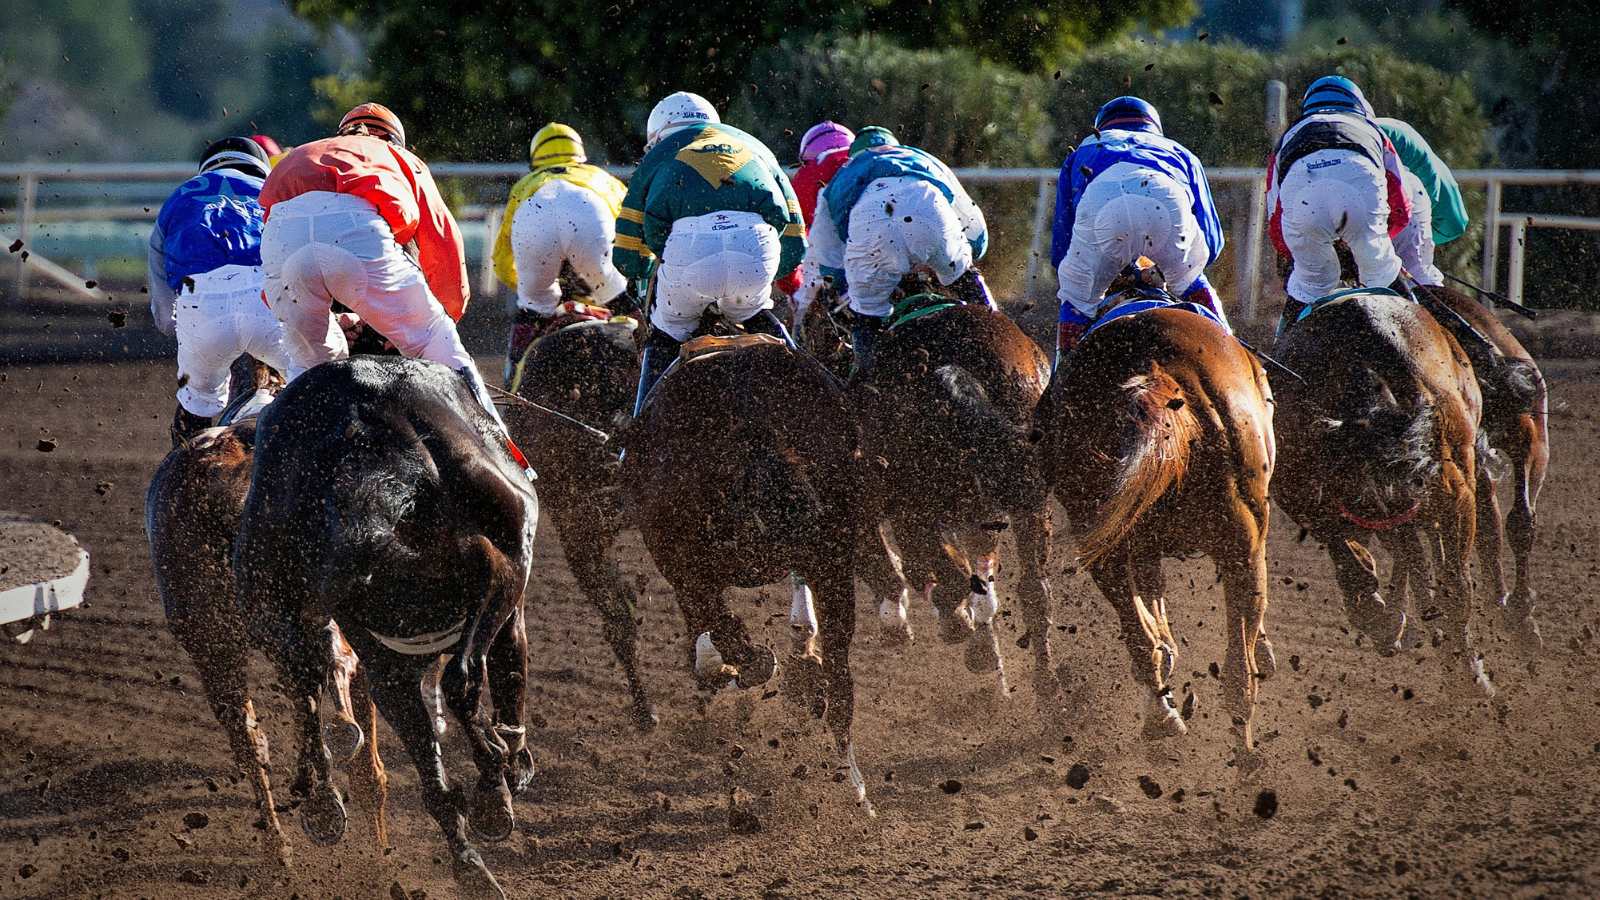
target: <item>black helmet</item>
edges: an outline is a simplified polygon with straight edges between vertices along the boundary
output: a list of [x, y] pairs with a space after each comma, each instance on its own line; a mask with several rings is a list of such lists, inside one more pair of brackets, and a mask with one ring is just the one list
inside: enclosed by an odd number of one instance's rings
[[229, 136], [213, 142], [205, 148], [200, 158], [199, 171], [204, 172], [222, 168], [231, 168], [247, 174], [265, 178], [270, 170], [270, 162], [265, 150], [252, 138], [240, 136]]

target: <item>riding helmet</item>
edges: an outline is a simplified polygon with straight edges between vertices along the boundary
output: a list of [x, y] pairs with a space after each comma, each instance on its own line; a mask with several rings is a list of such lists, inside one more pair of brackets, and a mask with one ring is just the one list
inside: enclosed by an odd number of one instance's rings
[[652, 146], [671, 128], [695, 124], [720, 123], [720, 117], [713, 105], [703, 97], [695, 93], [679, 91], [668, 96], [657, 103], [650, 113], [647, 123], [647, 147]]
[[825, 153], [842, 149], [847, 149], [855, 138], [855, 134], [848, 128], [826, 119], [811, 127], [802, 137], [799, 148], [799, 157], [802, 164], [813, 164]]
[[1323, 110], [1346, 110], [1370, 116], [1374, 111], [1357, 84], [1345, 76], [1331, 75], [1318, 78], [1308, 88], [1302, 100], [1302, 115]]
[[586, 162], [586, 154], [581, 137], [576, 130], [564, 124], [551, 122], [536, 132], [530, 143], [530, 167], [536, 169], [554, 165]]
[[896, 146], [900, 144], [899, 139], [887, 128], [874, 125], [862, 129], [851, 143], [849, 147], [849, 152], [852, 156], [868, 148], [880, 146]]
[[363, 129], [369, 134], [385, 139], [398, 146], [406, 147], [406, 135], [398, 116], [386, 107], [375, 102], [366, 102], [356, 106], [346, 113], [339, 123], [337, 134], [341, 135], [356, 133], [358, 129]]
[[1108, 129], [1137, 130], [1152, 131], [1157, 134], [1163, 134], [1163, 126], [1158, 112], [1154, 106], [1143, 99], [1133, 96], [1121, 96], [1106, 102], [1097, 112], [1094, 125], [1096, 132]]
[[270, 164], [266, 151], [255, 141], [248, 137], [231, 136], [212, 142], [201, 154], [198, 171], [203, 172], [224, 168], [234, 169], [249, 175], [264, 178], [269, 174]]

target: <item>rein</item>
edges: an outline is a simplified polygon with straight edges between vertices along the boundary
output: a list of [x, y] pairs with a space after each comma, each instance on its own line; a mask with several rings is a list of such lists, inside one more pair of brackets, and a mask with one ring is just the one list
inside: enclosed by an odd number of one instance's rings
[[533, 402], [501, 388], [486, 385], [491, 392], [502, 400], [518, 404], [576, 427], [602, 443], [611, 441], [611, 435], [578, 419], [554, 409]]
[[1408, 509], [1396, 515], [1379, 519], [1369, 519], [1352, 512], [1340, 501], [1338, 507], [1340, 516], [1351, 523], [1364, 530], [1378, 532], [1385, 532], [1409, 523], [1415, 519], [1421, 510], [1421, 499], [1416, 499]]

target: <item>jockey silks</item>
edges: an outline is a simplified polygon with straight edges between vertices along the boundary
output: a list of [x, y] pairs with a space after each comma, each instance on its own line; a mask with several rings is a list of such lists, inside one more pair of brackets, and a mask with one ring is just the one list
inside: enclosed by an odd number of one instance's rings
[[264, 214], [258, 198], [264, 182], [261, 178], [232, 169], [216, 169], [193, 176], [177, 188], [161, 207], [149, 240], [147, 260], [152, 313], [161, 332], [173, 334], [173, 301], [187, 278], [231, 265], [253, 267], [261, 266], [260, 248]]

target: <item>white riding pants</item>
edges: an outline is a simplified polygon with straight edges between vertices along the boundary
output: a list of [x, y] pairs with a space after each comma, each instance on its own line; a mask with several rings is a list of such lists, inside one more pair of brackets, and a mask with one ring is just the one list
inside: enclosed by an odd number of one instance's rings
[[1078, 203], [1070, 247], [1058, 267], [1058, 299], [1091, 320], [1097, 316], [1109, 285], [1125, 267], [1142, 255], [1157, 263], [1174, 295], [1183, 295], [1203, 273], [1210, 252], [1193, 211], [1193, 198], [1188, 188], [1160, 172], [1123, 161], [1106, 169], [1090, 182]]
[[1403, 185], [1412, 205], [1410, 221], [1394, 239], [1394, 246], [1402, 264], [1415, 280], [1424, 285], [1439, 286], [1444, 283], [1443, 274], [1434, 263], [1435, 249], [1431, 225], [1431, 199], [1420, 179], [1408, 169], [1403, 169]]
[[1388, 233], [1389, 205], [1384, 171], [1355, 151], [1333, 149], [1317, 151], [1293, 163], [1278, 190], [1282, 235], [1294, 262], [1286, 287], [1289, 296], [1306, 303], [1340, 289], [1340, 265], [1334, 243], [1341, 238], [1348, 245], [1359, 270], [1361, 287], [1388, 287], [1398, 276], [1402, 265]]
[[892, 296], [903, 277], [921, 265], [930, 268], [940, 283], [948, 286], [962, 276], [972, 264], [972, 248], [963, 231], [962, 222], [944, 194], [933, 184], [918, 178], [897, 177], [878, 179], [869, 184], [849, 214], [849, 236], [844, 249], [844, 268], [849, 288], [850, 308], [859, 313], [883, 318], [892, 312]]
[[186, 411], [197, 416], [212, 417], [222, 413], [229, 399], [230, 364], [242, 353], [247, 353], [281, 373], [289, 369], [289, 357], [284, 342], [284, 329], [262, 300], [263, 273], [261, 267], [229, 265], [190, 277], [194, 288], [182, 287], [175, 301], [175, 324], [179, 378], [177, 401]]
[[591, 291], [590, 298], [597, 303], [607, 302], [626, 289], [626, 280], [612, 262], [612, 248], [615, 236], [615, 217], [597, 193], [568, 181], [556, 179], [548, 182], [519, 206], [512, 219], [510, 242], [517, 274], [519, 308], [547, 316], [555, 313], [562, 297], [558, 279], [564, 261]]
[[719, 313], [730, 322], [742, 323], [772, 306], [771, 287], [777, 273], [780, 254], [779, 233], [758, 214], [747, 212], [719, 212], [675, 221], [663, 251], [650, 318], [653, 325], [680, 342], [689, 339], [697, 329], [704, 312], [715, 304]]

